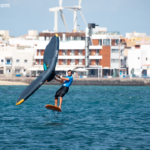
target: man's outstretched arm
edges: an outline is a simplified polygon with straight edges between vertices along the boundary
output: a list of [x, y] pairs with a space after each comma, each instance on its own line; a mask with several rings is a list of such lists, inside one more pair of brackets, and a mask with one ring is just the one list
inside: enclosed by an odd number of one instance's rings
[[56, 75], [57, 77], [64, 81], [65, 79], [65, 81], [69, 81], [69, 78], [60, 77], [59, 75]]
[[54, 77], [55, 80], [61, 83], [65, 83], [64, 82], [61, 78], [60, 80], [55, 78]]

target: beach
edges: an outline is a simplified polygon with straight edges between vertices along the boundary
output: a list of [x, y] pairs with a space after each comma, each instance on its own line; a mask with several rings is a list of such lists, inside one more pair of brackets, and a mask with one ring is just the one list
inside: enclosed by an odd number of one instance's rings
[[20, 82], [16, 82], [6, 81], [0, 81], [0, 85], [29, 85], [26, 83]]

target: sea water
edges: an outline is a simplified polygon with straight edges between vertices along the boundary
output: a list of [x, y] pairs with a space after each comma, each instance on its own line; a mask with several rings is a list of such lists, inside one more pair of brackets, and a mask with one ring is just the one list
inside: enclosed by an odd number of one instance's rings
[[105, 149], [112, 150], [132, 150], [142, 149], [140, 150], [150, 149], [150, 87], [104, 86], [71, 86], [68, 93], [64, 96], [62, 106], [62, 113], [58, 114], [58, 118], [54, 117], [54, 113], [52, 111], [45, 109], [45, 104], [54, 104], [54, 97], [55, 93], [61, 86], [43, 86], [38, 90], [27, 100], [23, 104], [16, 106], [15, 104], [20, 94], [26, 86], [0, 86], [0, 150], [48, 150], [52, 149], [65, 150], [101, 150]]

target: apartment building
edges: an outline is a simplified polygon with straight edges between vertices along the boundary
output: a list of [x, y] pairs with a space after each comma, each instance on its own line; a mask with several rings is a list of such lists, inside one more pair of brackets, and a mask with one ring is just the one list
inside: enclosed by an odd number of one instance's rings
[[[72, 33], [57, 33], [59, 37], [60, 40], [59, 53], [58, 59], [56, 67], [56, 71], [66, 71], [69, 69], [73, 70], [78, 67], [84, 67], [85, 63], [85, 32], [80, 32], [76, 33], [70, 32]], [[39, 40], [43, 40], [43, 43], [45, 40], [45, 45], [44, 42], [42, 46], [42, 44], [38, 44], [36, 48], [36, 54], [34, 57], [36, 64], [34, 67], [36, 68], [36, 66], [43, 65], [43, 57], [46, 45], [47, 45], [49, 41], [56, 33], [46, 33], [42, 32], [44, 33], [39, 33]]]
[[121, 42], [121, 37], [122, 37], [119, 32], [115, 32], [107, 31], [107, 28], [99, 28], [101, 27], [94, 25], [96, 24], [89, 24], [89, 28], [88, 28], [86, 33], [87, 35], [88, 41], [90, 40], [89, 48], [87, 48], [87, 51], [89, 51], [89, 66], [87, 63], [87, 66], [91, 67], [95, 66], [96, 67], [101, 66], [102, 73], [101, 71], [102, 76], [107, 76], [105, 75], [112, 76], [116, 71], [119, 76], [119, 70], [125, 70], [123, 63], [124, 57], [124, 46]]

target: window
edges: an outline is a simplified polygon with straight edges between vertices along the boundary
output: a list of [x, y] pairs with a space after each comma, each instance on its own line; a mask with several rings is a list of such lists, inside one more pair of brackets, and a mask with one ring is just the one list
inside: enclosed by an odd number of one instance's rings
[[92, 55], [91, 49], [89, 52], [89, 55]]
[[82, 65], [82, 59], [79, 59], [79, 65]]
[[103, 39], [103, 45], [105, 46], [109, 46], [110, 44], [110, 39]]
[[11, 65], [11, 60], [10, 59], [6, 59], [6, 63], [4, 64], [8, 65]]
[[96, 56], [100, 55], [99, 54], [99, 50], [96, 50]]
[[71, 39], [71, 37], [66, 37], [66, 41], [70, 41]]
[[80, 55], [82, 55], [82, 50], [78, 50], [78, 55], [82, 56]]
[[0, 70], [0, 74], [3, 74], [3, 70]]
[[77, 40], [81, 40], [81, 37], [77, 37]]
[[18, 59], [17, 58], [16, 63], [19, 63], [21, 61]]
[[81, 37], [81, 40], [85, 40], [85, 37]]
[[99, 60], [96, 60], [96, 65], [99, 65]]
[[135, 45], [135, 48], [140, 48], [140, 45]]
[[73, 40], [77, 40], [77, 37], [73, 37]]
[[41, 59], [39, 59], [39, 65], [41, 65]]
[[41, 56], [41, 50], [39, 50], [39, 56]]
[[67, 60], [65, 59], [63, 59], [63, 65], [67, 65]]
[[2, 58], [1, 62], [4, 62]]
[[64, 40], [63, 39], [63, 37], [60, 37], [60, 41]]
[[111, 59], [111, 62], [114, 63], [119, 63], [119, 59]]
[[27, 63], [27, 60], [24, 60], [25, 63]]
[[73, 50], [72, 49], [70, 55], [74, 56], [75, 55], [75, 51]]
[[16, 69], [15, 72], [16, 73], [20, 73], [20, 69]]
[[50, 39], [50, 37], [46, 37], [46, 41], [49, 41]]
[[116, 39], [115, 42], [117, 46], [119, 43], [119, 39]]
[[71, 59], [71, 64], [70, 62], [71, 65], [75, 65], [75, 60], [73, 59]]
[[9, 69], [7, 69], [6, 72], [9, 73], [12, 71]]
[[67, 51], [66, 50], [62, 50], [62, 55], [67, 55]]
[[111, 49], [112, 53], [119, 53], [119, 49], [112, 49], [112, 51]]
[[102, 45], [102, 39], [99, 40], [99, 45]]

